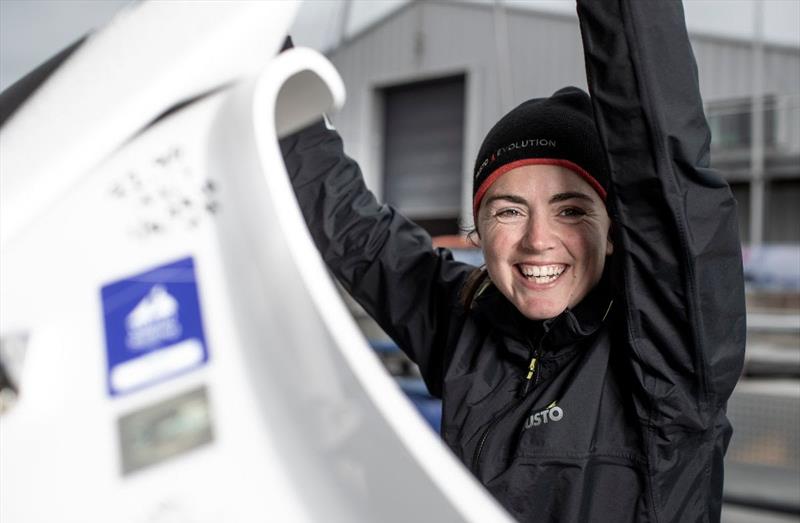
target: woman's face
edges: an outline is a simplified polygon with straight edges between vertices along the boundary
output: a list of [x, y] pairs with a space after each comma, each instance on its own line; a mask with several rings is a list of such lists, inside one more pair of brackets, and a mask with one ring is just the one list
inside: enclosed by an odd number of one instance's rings
[[488, 272], [493, 282], [526, 318], [538, 320], [555, 317], [567, 308], [576, 306], [600, 280], [607, 256], [612, 253], [613, 247], [609, 237], [610, 220], [603, 201], [587, 182], [569, 169], [553, 165], [530, 165], [514, 169], [503, 175], [488, 189], [479, 207], [477, 229]]

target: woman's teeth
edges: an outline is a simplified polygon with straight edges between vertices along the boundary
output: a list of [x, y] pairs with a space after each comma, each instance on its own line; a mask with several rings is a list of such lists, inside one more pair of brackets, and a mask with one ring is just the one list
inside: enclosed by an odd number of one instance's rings
[[529, 265], [519, 265], [520, 269], [523, 275], [539, 284], [548, 283], [553, 281], [561, 275], [565, 269], [565, 265], [549, 265], [545, 266]]

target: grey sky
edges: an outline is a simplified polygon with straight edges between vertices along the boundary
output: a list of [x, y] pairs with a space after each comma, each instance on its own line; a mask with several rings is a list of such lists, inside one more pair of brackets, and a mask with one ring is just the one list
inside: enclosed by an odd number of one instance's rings
[[91, 29], [103, 25], [119, 10], [130, 1], [123, 0], [0, 0], [0, 90], [4, 88], [40, 63], [71, 43]]
[[[101, 26], [132, 0], [0, 0], [0, 90], [5, 88], [34, 67], [91, 29]], [[752, 34], [755, 3], [759, 1], [764, 5], [764, 35], [766, 40], [800, 47], [800, 0], [688, 0], [684, 2], [689, 30], [728, 36], [747, 38]], [[341, 25], [342, 2], [337, 0], [308, 0], [301, 8], [292, 32], [300, 44], [323, 50], [337, 42]], [[348, 33], [352, 33], [404, 4], [408, 0], [354, 0], [351, 6]], [[504, 4], [551, 11], [574, 13], [574, 2], [567, 0], [504, 0]], [[468, 0], [486, 3], [492, 0]]]

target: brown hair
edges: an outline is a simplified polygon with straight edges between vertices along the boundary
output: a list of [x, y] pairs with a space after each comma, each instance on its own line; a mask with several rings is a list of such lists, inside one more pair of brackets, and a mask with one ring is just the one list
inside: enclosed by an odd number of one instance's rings
[[[475, 299], [488, 285], [491, 281], [488, 276], [485, 265], [482, 265], [471, 272], [468, 276], [459, 294], [459, 300], [462, 306], [466, 309], [470, 309]], [[478, 247], [479, 245], [475, 238], [480, 236], [475, 225], [471, 227], [462, 227], [462, 231], [466, 240], [474, 247]]]
[[491, 281], [484, 265], [475, 269], [469, 274], [459, 295], [460, 302], [465, 309], [470, 309], [474, 301], [477, 297], [491, 282]]

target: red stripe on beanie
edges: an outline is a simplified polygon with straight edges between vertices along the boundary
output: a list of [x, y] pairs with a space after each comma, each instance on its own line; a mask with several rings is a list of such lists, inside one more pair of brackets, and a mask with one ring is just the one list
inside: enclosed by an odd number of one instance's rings
[[502, 175], [516, 168], [529, 165], [554, 165], [566, 168], [576, 173], [588, 183], [598, 194], [605, 203], [608, 194], [600, 183], [585, 170], [578, 165], [568, 160], [547, 158], [525, 158], [501, 166], [486, 177], [477, 190], [473, 200], [473, 219], [477, 225], [477, 216], [479, 207], [483, 197], [493, 183]]

